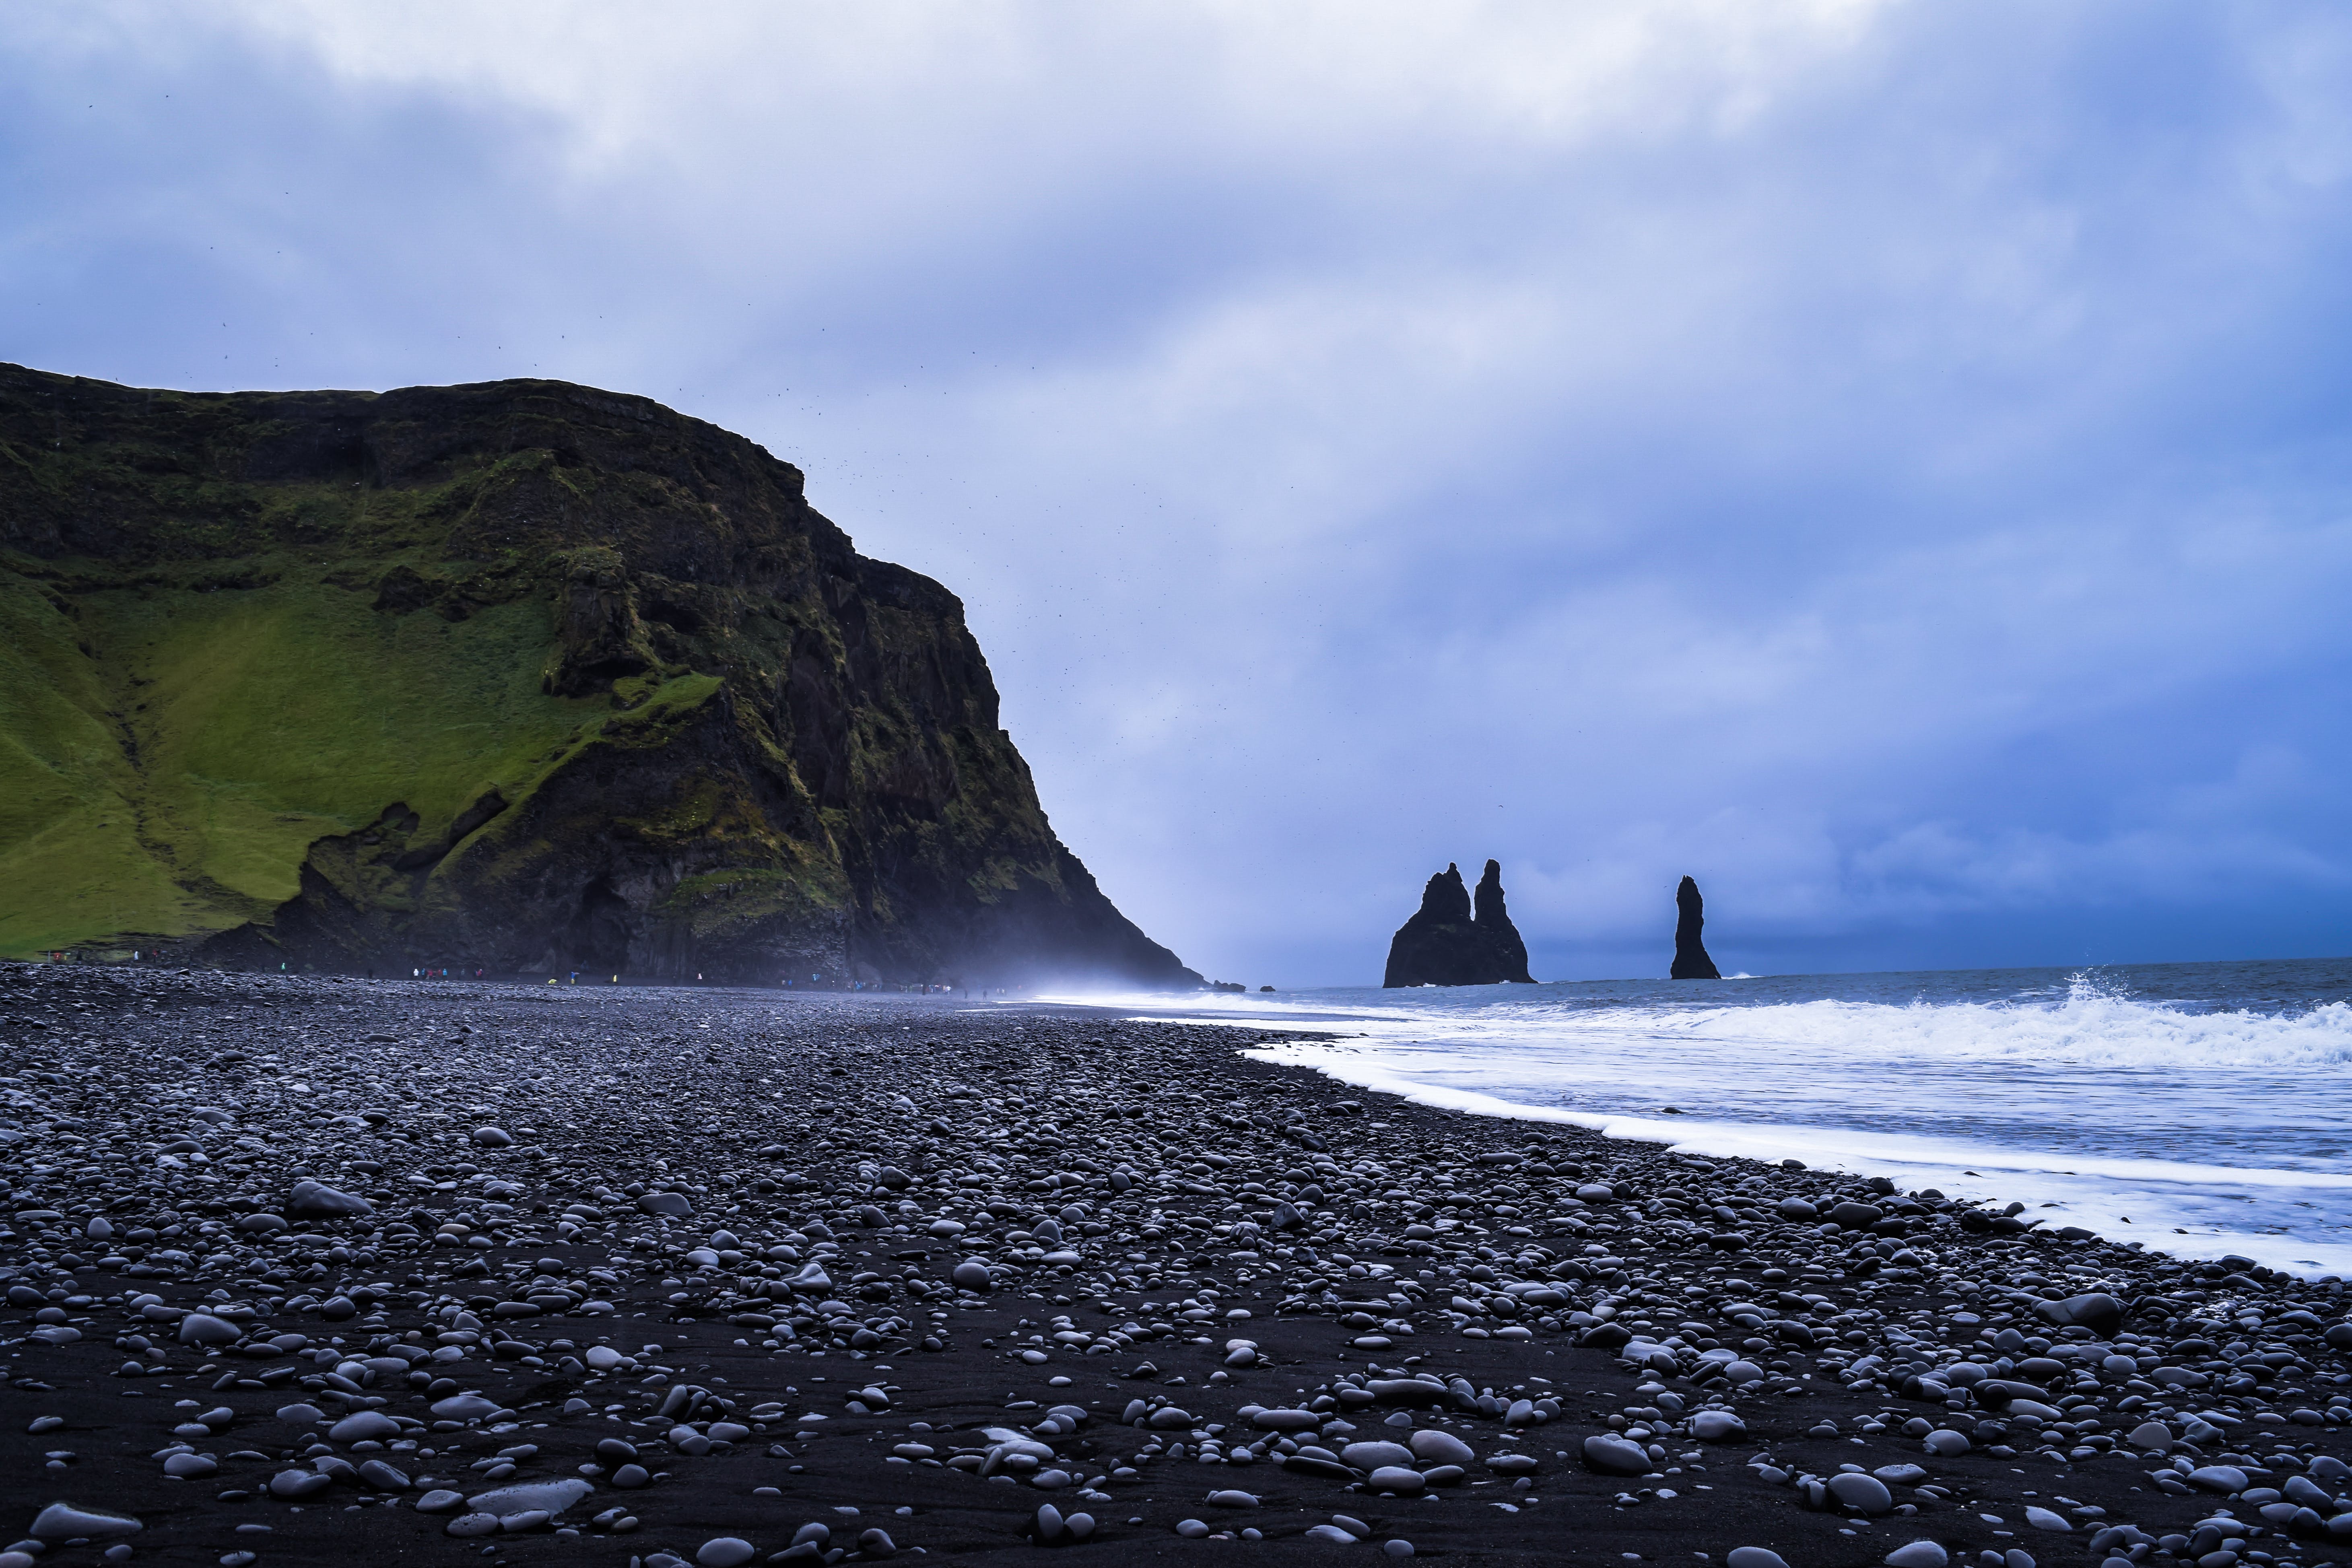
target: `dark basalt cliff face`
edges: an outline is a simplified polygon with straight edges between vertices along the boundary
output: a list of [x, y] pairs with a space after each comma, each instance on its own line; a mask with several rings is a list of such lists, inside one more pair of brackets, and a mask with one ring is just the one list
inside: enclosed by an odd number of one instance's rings
[[1383, 987], [1479, 984], [1510, 982], [1532, 984], [1525, 945], [1507, 912], [1498, 861], [1488, 860], [1474, 900], [1455, 864], [1429, 879], [1420, 910], [1394, 934], [1384, 976]]
[[1678, 916], [1675, 933], [1675, 952], [1670, 973], [1672, 979], [1720, 979], [1719, 972], [1703, 945], [1704, 905], [1694, 878], [1683, 877], [1676, 891]]
[[978, 984], [1088, 975], [1187, 986], [1199, 979], [1119, 914], [1050, 828], [956, 597], [916, 573], [866, 558], [803, 498], [802, 473], [748, 441], [645, 400], [546, 381], [362, 393], [197, 395], [146, 391], [0, 366], [0, 953], [142, 949], [295, 967], [440, 966], [832, 985], [852, 979]]

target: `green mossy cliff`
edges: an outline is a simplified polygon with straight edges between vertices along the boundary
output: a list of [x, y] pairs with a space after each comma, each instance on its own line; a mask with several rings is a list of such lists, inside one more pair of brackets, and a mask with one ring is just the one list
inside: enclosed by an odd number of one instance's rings
[[643, 399], [538, 380], [389, 392], [205, 395], [146, 391], [0, 365], [0, 954], [156, 948], [208, 961], [344, 968], [428, 964], [530, 973], [576, 969], [652, 978], [1003, 982], [1092, 975], [1182, 986], [1199, 979], [1120, 915], [1051, 830], [957, 598], [921, 575], [865, 557], [803, 499], [802, 473], [746, 440]]

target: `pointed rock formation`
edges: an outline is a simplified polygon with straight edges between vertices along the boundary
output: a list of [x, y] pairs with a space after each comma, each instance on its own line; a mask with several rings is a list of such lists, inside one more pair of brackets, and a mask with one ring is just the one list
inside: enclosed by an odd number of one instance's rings
[[1720, 979], [1720, 973], [1704, 947], [1701, 935], [1704, 923], [1703, 899], [1693, 878], [1685, 875], [1676, 891], [1678, 917], [1675, 933], [1675, 952], [1670, 977], [1674, 979]]
[[1528, 970], [1526, 946], [1507, 911], [1505, 896], [1500, 879], [1499, 861], [1489, 858], [1474, 897], [1475, 908], [1474, 929], [1479, 935], [1495, 970], [1493, 979], [1499, 982], [1534, 984]]
[[1531, 983], [1524, 943], [1506, 913], [1498, 861], [1489, 860], [1477, 890], [1474, 920], [1472, 897], [1455, 864], [1428, 879], [1421, 909], [1394, 935], [1384, 977], [1384, 987], [1476, 984], [1507, 982]]

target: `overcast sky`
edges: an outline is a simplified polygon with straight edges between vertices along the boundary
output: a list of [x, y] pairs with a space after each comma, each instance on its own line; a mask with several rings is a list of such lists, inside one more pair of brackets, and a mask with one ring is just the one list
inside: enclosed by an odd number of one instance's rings
[[646, 395], [745, 434], [808, 471], [810, 495], [865, 551], [935, 575], [963, 597], [1055, 825], [1128, 913], [1201, 970], [1255, 985], [1370, 983], [1430, 872], [1496, 856], [1539, 978], [1664, 974], [1680, 875], [1699, 878], [1718, 962], [1755, 973], [2341, 953], [2352, 950], [2347, 672], [2352, 626], [2352, 15], [2338, 5], [1722, 3], [1282, 4], [111, 5], [15, 5], [0, 35], [0, 358], [143, 385], [374, 388], [547, 374]]

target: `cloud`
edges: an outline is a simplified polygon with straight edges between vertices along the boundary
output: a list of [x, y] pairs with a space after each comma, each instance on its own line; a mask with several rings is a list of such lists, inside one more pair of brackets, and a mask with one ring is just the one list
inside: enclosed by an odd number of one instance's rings
[[964, 595], [1055, 823], [1127, 910], [1206, 969], [1293, 984], [1367, 978], [1435, 866], [1499, 855], [1542, 971], [1592, 973], [1650, 959], [1682, 872], [1707, 884], [1719, 958], [1783, 967], [2018, 960], [2099, 913], [2121, 959], [2350, 938], [2347, 832], [2323, 784], [2344, 771], [2342, 605], [2352, 562], [2344, 443], [2352, 24], [2328, 10], [1689, 3], [1643, 5], [911, 5], [57, 7], [0, 44], [8, 353], [38, 364], [155, 384], [390, 384], [541, 373], [643, 392], [748, 434], [810, 471], [812, 495], [869, 551], [936, 574]]

